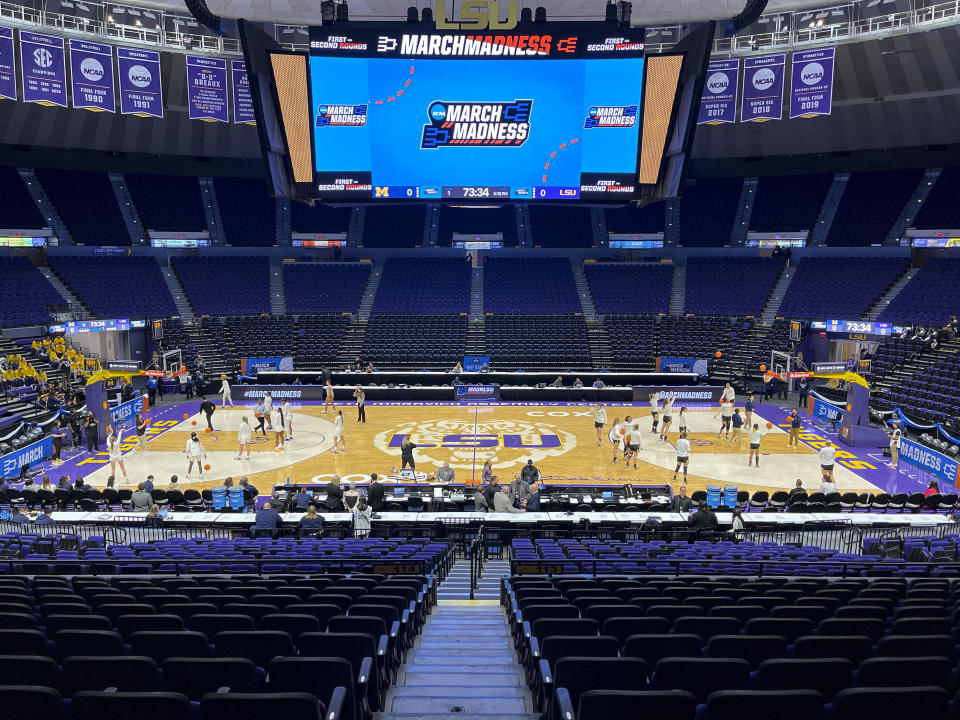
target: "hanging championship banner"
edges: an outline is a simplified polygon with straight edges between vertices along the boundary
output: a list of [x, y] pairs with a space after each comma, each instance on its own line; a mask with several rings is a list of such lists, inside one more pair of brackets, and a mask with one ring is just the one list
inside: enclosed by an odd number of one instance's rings
[[231, 60], [231, 74], [233, 94], [234, 123], [255, 125], [255, 115], [250, 91], [249, 80], [243, 60]]
[[744, 74], [741, 111], [741, 122], [779, 120], [782, 116], [784, 83], [785, 53], [755, 57], [744, 58]]
[[70, 40], [71, 84], [73, 107], [98, 111], [115, 112], [115, 96], [114, 91], [112, 46], [73, 38]]
[[160, 59], [159, 52], [144, 50], [137, 48], [117, 47], [117, 58], [121, 113], [147, 117], [163, 117]]
[[833, 81], [836, 49], [832, 47], [794, 53], [792, 57], [790, 104], [790, 118], [803, 117], [807, 118], [822, 115], [830, 115], [832, 110]]
[[15, 70], [16, 66], [13, 33], [13, 28], [0, 26], [0, 98], [17, 100], [17, 92], [15, 76]]
[[197, 119], [211, 122], [215, 121], [228, 122], [228, 113], [226, 59], [187, 55], [186, 60], [187, 86], [189, 119]]
[[711, 61], [708, 66], [707, 77], [704, 85], [698, 119], [698, 124], [711, 124], [734, 123], [736, 119], [736, 112], [739, 69], [739, 59]]
[[20, 30], [20, 54], [24, 101], [50, 106], [67, 107], [66, 69], [64, 47], [64, 38]]

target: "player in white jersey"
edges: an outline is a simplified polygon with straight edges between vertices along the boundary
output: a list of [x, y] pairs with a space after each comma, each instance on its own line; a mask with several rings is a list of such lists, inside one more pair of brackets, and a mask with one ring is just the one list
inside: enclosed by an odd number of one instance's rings
[[238, 455], [234, 458], [241, 461], [244, 450], [246, 451], [246, 459], [250, 461], [250, 446], [252, 437], [252, 433], [250, 425], [246, 416], [243, 416], [238, 431]]
[[733, 409], [733, 405], [731, 402], [724, 400], [721, 404], [718, 412], [714, 416], [715, 419], [718, 415], [721, 417], [721, 428], [717, 438], [723, 437], [726, 433], [726, 437], [729, 441], [732, 421]]
[[601, 432], [607, 421], [607, 417], [605, 409], [601, 407], [599, 403], [595, 403], [593, 407], [594, 423], [598, 446], [602, 445]]
[[664, 442], [668, 441], [669, 430], [673, 420], [672, 415], [673, 409], [673, 405], [675, 401], [675, 394], [670, 394], [664, 398], [663, 405], [663, 416], [662, 425], [660, 433], [660, 440]]
[[275, 438], [275, 446], [272, 451], [277, 452], [284, 450], [284, 431], [282, 414], [278, 408], [274, 408], [270, 414], [270, 422]]
[[649, 396], [649, 403], [651, 408], [652, 428], [651, 432], [656, 433], [658, 428], [660, 409], [660, 400], [658, 394], [652, 392]]
[[687, 407], [681, 406], [677, 421], [677, 428], [679, 432], [684, 433], [688, 431], [687, 418]]
[[263, 413], [267, 418], [267, 429], [273, 430], [272, 422], [273, 414], [273, 398], [268, 390], [263, 397], [264, 409]]
[[637, 470], [636, 457], [637, 453], [643, 449], [642, 435], [639, 429], [639, 423], [634, 423], [628, 434], [628, 440], [629, 458], [626, 453], [624, 457], [625, 467], [629, 459], [633, 458], [633, 468]]
[[228, 403], [232, 408], [234, 406], [231, 395], [231, 389], [226, 374], [221, 374], [222, 386], [218, 393], [222, 395], [222, 407], [226, 407]]
[[281, 406], [281, 412], [286, 433], [285, 441], [293, 441], [293, 431], [292, 427], [293, 415], [292, 406], [286, 398]]
[[673, 478], [674, 483], [677, 479], [677, 474], [681, 466], [683, 467], [683, 484], [686, 484], [687, 480], [688, 466], [691, 449], [690, 444], [686, 436], [686, 432], [681, 432], [676, 444], [677, 456], [676, 465]]
[[345, 452], [344, 429], [342, 411], [338, 409], [334, 424], [334, 443], [333, 452], [337, 454], [339, 446], [340, 451]]
[[761, 430], [759, 425], [754, 423], [749, 432], [750, 447], [748, 459], [748, 466], [749, 468], [753, 459], [754, 463], [754, 467], [758, 468], [760, 451], [759, 453], [761, 439], [766, 433], [766, 431]]

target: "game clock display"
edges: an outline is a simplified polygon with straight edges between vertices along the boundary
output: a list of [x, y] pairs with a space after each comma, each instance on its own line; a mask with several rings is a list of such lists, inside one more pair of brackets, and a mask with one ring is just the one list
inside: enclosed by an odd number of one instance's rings
[[644, 73], [642, 29], [594, 28], [586, 35], [581, 27], [551, 26], [551, 34], [527, 35], [518, 30], [492, 35], [428, 31], [424, 33], [351, 29], [350, 35], [336, 35], [328, 28], [312, 28], [309, 76], [314, 193], [327, 201], [366, 199], [384, 200], [549, 201], [595, 200], [624, 203], [636, 196]]
[[886, 323], [863, 321], [855, 321], [827, 320], [825, 328], [827, 332], [836, 333], [850, 333], [881, 336], [890, 336], [892, 327], [891, 323]]

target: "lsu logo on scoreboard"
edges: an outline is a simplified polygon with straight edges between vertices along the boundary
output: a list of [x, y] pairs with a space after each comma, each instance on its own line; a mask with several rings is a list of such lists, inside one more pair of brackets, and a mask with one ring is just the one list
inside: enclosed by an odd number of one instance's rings
[[635, 125], [638, 108], [637, 104], [628, 106], [590, 106], [585, 120], [584, 129], [597, 128], [630, 128]]
[[365, 125], [367, 118], [367, 105], [324, 105], [318, 107], [316, 122], [316, 127], [332, 127], [336, 126], [343, 127], [357, 127]]
[[434, 101], [428, 108], [429, 124], [424, 125], [421, 143], [421, 149], [431, 149], [452, 146], [504, 146], [515, 147], [523, 145], [529, 135], [533, 100], [515, 100], [508, 103], [479, 103]]

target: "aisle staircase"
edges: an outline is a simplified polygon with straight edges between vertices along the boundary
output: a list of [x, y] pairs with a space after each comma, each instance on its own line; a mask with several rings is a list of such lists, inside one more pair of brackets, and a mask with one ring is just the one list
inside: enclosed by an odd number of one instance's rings
[[795, 268], [790, 266], [785, 266], [782, 271], [761, 313], [761, 323], [764, 325], [771, 325], [776, 318], [784, 297], [795, 272]]
[[161, 266], [161, 273], [173, 299], [179, 315], [185, 323], [190, 322], [194, 319], [193, 311], [183, 288], [171, 267], [167, 266]]
[[56, 236], [58, 245], [71, 245], [75, 244], [67, 227], [59, 215], [46, 192], [37, 178], [33, 168], [17, 168], [17, 172], [21, 177], [37, 208]]
[[358, 318], [365, 323], [368, 319], [373, 306], [376, 294], [382, 275], [384, 268], [383, 263], [378, 263], [373, 266], [362, 296], [358, 309]]
[[95, 317], [92, 312], [61, 280], [49, 267], [41, 266], [37, 268], [65, 302], [69, 309], [74, 319], [87, 319]]
[[607, 329], [603, 322], [597, 321], [587, 321], [586, 326], [587, 336], [593, 369], [609, 369], [614, 359]]
[[270, 274], [270, 309], [271, 315], [284, 315], [286, 312], [285, 299], [285, 293], [283, 279], [283, 267], [278, 265], [274, 266], [272, 265], [269, 270]]
[[461, 720], [538, 720], [539, 715], [533, 712], [533, 702], [516, 655], [506, 618], [498, 600], [500, 578], [508, 569], [508, 562], [487, 562], [481, 577], [478, 599], [473, 601], [453, 598], [469, 592], [469, 560], [460, 560], [438, 589], [438, 604], [398, 672], [395, 684], [387, 690], [384, 712], [374, 714], [374, 720], [440, 720], [455, 717]]
[[589, 323], [596, 321], [597, 317], [596, 307], [580, 260], [575, 258], [571, 258], [571, 264], [577, 292], [585, 320]]
[[684, 315], [686, 295], [686, 266], [674, 263], [670, 294], [669, 313], [672, 316], [680, 316]]
[[870, 321], [877, 321], [882, 313], [887, 307], [899, 294], [920, 270], [920, 267], [910, 267], [905, 273], [898, 278], [895, 282], [877, 301], [867, 312], [863, 319]]

